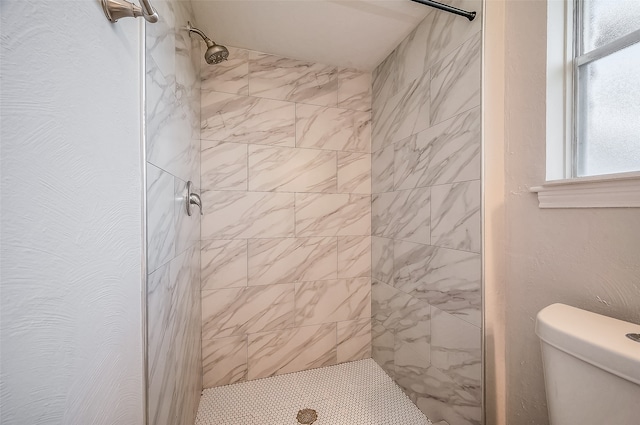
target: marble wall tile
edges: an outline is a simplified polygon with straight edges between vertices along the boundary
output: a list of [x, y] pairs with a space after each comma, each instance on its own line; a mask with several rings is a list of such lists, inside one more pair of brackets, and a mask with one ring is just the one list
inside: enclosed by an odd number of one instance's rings
[[430, 272], [432, 271], [430, 266], [433, 258], [436, 254], [437, 248], [429, 245], [419, 244], [395, 239], [393, 251], [393, 263], [394, 267], [393, 274], [392, 285], [396, 288], [406, 293], [413, 295], [415, 291], [428, 285], [427, 284]]
[[[396, 300], [403, 302], [402, 318], [394, 324], [395, 341], [394, 352], [402, 356], [408, 357], [410, 351], [418, 354], [424, 360], [428, 362], [429, 358], [431, 339], [431, 306], [427, 303], [412, 297], [407, 302], [403, 295]], [[395, 307], [395, 301], [390, 304]]]
[[431, 244], [447, 248], [476, 252], [480, 252], [481, 247], [480, 216], [480, 180], [465, 182], [435, 186], [431, 187], [432, 201]]
[[295, 198], [295, 223], [297, 236], [336, 236], [359, 235], [369, 235], [371, 230], [371, 196], [367, 195], [347, 194], [304, 194], [296, 193]]
[[476, 180], [480, 178], [480, 108], [475, 108], [470, 111], [465, 112], [400, 142], [395, 145], [394, 169], [395, 189], [406, 189], [459, 181]]
[[419, 409], [424, 412], [428, 412], [430, 418], [434, 421], [446, 420], [449, 424], [472, 425], [482, 425], [482, 415], [481, 404], [466, 388], [459, 385], [436, 367], [430, 367], [420, 376], [420, 381], [416, 382], [415, 378], [407, 382], [402, 382], [403, 386], [412, 383], [410, 390], [418, 389], [413, 396]]
[[371, 152], [371, 114], [367, 112], [346, 109], [316, 106], [312, 105], [296, 104], [296, 146], [303, 147], [345, 151], [366, 152]]
[[372, 235], [411, 241], [419, 243], [430, 243], [430, 218], [431, 204], [430, 187], [409, 190], [374, 194], [372, 198]]
[[364, 359], [371, 357], [371, 321], [369, 317], [366, 319], [340, 322], [337, 323], [337, 362], [339, 363]]
[[147, 266], [150, 273], [174, 257], [175, 249], [175, 243], [174, 194], [174, 176], [148, 163], [147, 168]]
[[254, 96], [327, 106], [337, 106], [338, 72], [336, 67], [296, 60], [252, 51], [249, 55], [250, 88], [249, 95]]
[[372, 77], [370, 72], [355, 70], [356, 69], [340, 68], [338, 76], [338, 106], [342, 108], [358, 110], [363, 111], [367, 111], [371, 110], [371, 101]]
[[324, 324], [249, 335], [248, 342], [248, 379], [254, 379], [336, 364], [337, 360], [336, 347], [337, 343], [336, 330], [336, 323]]
[[365, 153], [337, 152], [337, 189], [338, 193], [356, 193], [371, 194], [371, 154]]
[[198, 296], [199, 268], [199, 249], [194, 246], [148, 276], [147, 304], [150, 324], [148, 337], [149, 363], [149, 417], [159, 423], [173, 424], [185, 418], [193, 419], [198, 401], [193, 393], [201, 384], [201, 349], [199, 333], [200, 325]]
[[377, 106], [374, 101], [372, 112], [372, 150], [376, 151], [390, 144], [394, 143], [429, 127], [430, 119], [430, 92], [431, 72], [427, 73], [401, 89], [386, 101]]
[[202, 140], [201, 153], [201, 186], [207, 190], [246, 190], [248, 179], [248, 145], [244, 144], [221, 142], [216, 141]]
[[[193, 214], [189, 216], [186, 211], [187, 187], [187, 183], [178, 178], [174, 178], [174, 203], [175, 241], [175, 253], [178, 254], [197, 243], [199, 247], [201, 218], [197, 207], [193, 210]], [[200, 192], [198, 188], [192, 189], [196, 194]]]
[[311, 237], [309, 238], [252, 239], [248, 240], [248, 282], [249, 286], [262, 285], [270, 285], [276, 283], [292, 283], [300, 281], [311, 281], [337, 278], [337, 257], [338, 253], [336, 237]]
[[439, 62], [432, 68], [431, 91], [431, 125], [436, 124], [479, 105], [480, 101], [480, 93], [481, 53], [480, 46], [481, 34], [477, 33], [457, 49]]
[[247, 286], [247, 240], [207, 240], [202, 242], [201, 255], [201, 285], [203, 290], [211, 290]]
[[394, 145], [390, 145], [372, 153], [372, 193], [378, 193], [392, 191], [394, 188]]
[[463, 387], [480, 402], [481, 396], [481, 332], [479, 328], [439, 310], [434, 307], [432, 322], [432, 344], [431, 363], [458, 384]]
[[372, 268], [371, 272], [373, 278], [381, 282], [387, 283], [391, 283], [393, 275], [394, 259], [394, 243], [393, 239], [371, 236], [371, 256]]
[[395, 344], [395, 337], [393, 333], [385, 328], [379, 321], [372, 319], [371, 330], [371, 354], [376, 363], [381, 366], [390, 377], [395, 378], [394, 352]]
[[188, 105], [181, 104], [176, 97], [174, 77], [164, 77], [153, 66], [147, 71], [146, 82], [148, 98], [145, 106], [147, 119], [146, 160], [150, 163], [186, 181], [191, 180], [198, 184], [200, 179], [199, 172], [199, 137], [197, 137], [197, 124], [194, 128], [195, 111], [191, 110]]
[[395, 93], [399, 90], [398, 81], [398, 71], [397, 50], [392, 51], [372, 73], [372, 107], [379, 106]]
[[371, 250], [372, 242], [370, 236], [341, 236], [337, 238], [337, 274], [339, 278], [356, 277], [367, 277], [371, 276]]
[[223, 93], [202, 91], [201, 128], [201, 139], [242, 143], [290, 146], [295, 146], [295, 103], [245, 96], [240, 96]]
[[254, 191], [312, 192], [336, 192], [337, 170], [336, 153], [312, 149], [303, 149], [254, 145], [249, 145], [249, 190]]
[[371, 283], [369, 278], [353, 278], [311, 282], [295, 283], [295, 326], [305, 326], [326, 323], [330, 323], [371, 317]]
[[480, 254], [441, 248], [435, 248], [426, 265], [416, 261], [415, 271], [417, 284], [411, 293], [415, 297], [426, 301], [431, 305], [456, 317], [479, 327], [481, 326], [481, 258]]
[[202, 43], [201, 66], [201, 71], [202, 90], [244, 95], [249, 95], [249, 51], [247, 50], [228, 46], [229, 54], [228, 60], [216, 65], [210, 65], [205, 62], [204, 57], [204, 53], [206, 46]]
[[202, 239], [244, 239], [260, 237], [292, 237], [294, 232], [294, 194], [287, 193], [244, 192], [228, 191], [202, 191], [203, 214], [201, 227]]
[[202, 318], [203, 324], [202, 339], [212, 339], [231, 336], [241, 336], [245, 334], [288, 328], [293, 326], [294, 320], [294, 287], [292, 283], [287, 285], [273, 285], [254, 287], [224, 289], [208, 291], [202, 291]]
[[246, 380], [247, 372], [247, 339], [245, 336], [222, 338], [202, 341], [203, 375], [203, 388], [209, 388], [222, 385], [226, 385]]
[[395, 333], [397, 329], [401, 327], [400, 322], [404, 320], [405, 310], [408, 306], [416, 304], [416, 301], [409, 295], [387, 284], [373, 280], [371, 289], [372, 311], [372, 319], [374, 319], [387, 329]]

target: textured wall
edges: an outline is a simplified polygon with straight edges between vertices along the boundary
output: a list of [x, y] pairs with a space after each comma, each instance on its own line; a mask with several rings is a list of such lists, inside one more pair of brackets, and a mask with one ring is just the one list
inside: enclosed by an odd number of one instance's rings
[[3, 425], [42, 424], [143, 425], [143, 361], [141, 304], [143, 240], [142, 225], [142, 167], [140, 129], [140, 21], [126, 20], [114, 25], [107, 21], [97, 1], [1, 1], [1, 33], [1, 186], [2, 197], [1, 222], [1, 388], [0, 421]]
[[204, 386], [208, 387], [360, 359], [370, 354], [370, 74], [232, 48], [229, 61], [215, 66], [203, 65], [202, 98], [202, 182], [204, 209], [202, 228], [202, 279]]
[[505, 204], [506, 208], [506, 338], [508, 413], [506, 424], [548, 424], [539, 340], [534, 332], [535, 316], [539, 310], [552, 303], [560, 302], [623, 320], [640, 323], [640, 213], [639, 209], [539, 209], [536, 195], [528, 192], [528, 188], [542, 183], [545, 178], [545, 107], [546, 1], [507, 1], [506, 6], [506, 79], [505, 83], [506, 103], [505, 131], [507, 146], [504, 159], [506, 166]]
[[158, 23], [146, 26], [146, 63], [147, 175], [148, 275], [147, 291], [148, 311], [148, 357], [149, 425], [193, 424], [198, 405], [201, 387], [202, 365], [201, 358], [200, 281], [200, 217], [196, 206], [194, 215], [188, 217], [185, 207], [186, 181], [193, 181], [197, 190], [200, 182], [200, 150], [199, 129], [200, 107], [200, 42], [198, 38], [191, 39], [184, 29], [188, 20], [194, 21], [190, 2], [171, 0], [157, 1], [153, 2], [161, 18]]
[[[481, 423], [481, 297], [480, 170], [480, 92], [481, 16], [471, 23], [460, 17], [434, 10], [425, 19], [374, 72], [373, 87], [372, 194], [372, 356], [432, 420], [444, 419], [455, 425]], [[480, 12], [483, 4], [479, 1], [466, 1], [454, 5]]]

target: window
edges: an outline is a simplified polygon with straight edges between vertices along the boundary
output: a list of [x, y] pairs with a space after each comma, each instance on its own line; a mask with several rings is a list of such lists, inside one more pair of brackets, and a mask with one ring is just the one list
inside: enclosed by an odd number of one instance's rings
[[561, 208], [574, 207], [640, 207], [640, 0], [578, 0], [570, 1], [548, 0], [547, 77], [547, 183], [531, 190], [538, 193], [541, 207]]
[[574, 18], [573, 99], [573, 158], [572, 177], [577, 177], [640, 171], [640, 0], [576, 0]]

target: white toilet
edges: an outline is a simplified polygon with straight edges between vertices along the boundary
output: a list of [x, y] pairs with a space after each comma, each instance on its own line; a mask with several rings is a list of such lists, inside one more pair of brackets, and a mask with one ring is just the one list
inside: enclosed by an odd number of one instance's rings
[[560, 304], [553, 304], [540, 311], [537, 316], [536, 332], [541, 340], [547, 401], [551, 425], [640, 425], [640, 342], [633, 339], [640, 337], [640, 325], [630, 323]]

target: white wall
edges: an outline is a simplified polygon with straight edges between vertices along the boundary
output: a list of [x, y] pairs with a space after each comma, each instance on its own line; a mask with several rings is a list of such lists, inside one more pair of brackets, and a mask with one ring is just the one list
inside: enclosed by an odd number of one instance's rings
[[140, 117], [140, 21], [124, 20], [114, 25], [105, 20], [99, 1], [60, 1], [2, 0], [1, 7], [2, 74], [1, 99], [2, 137], [1, 288], [2, 324], [0, 337], [2, 361], [1, 424], [141, 424], [143, 419], [143, 374], [141, 302], [143, 243], [142, 232], [142, 173]]
[[[506, 328], [506, 420], [495, 423], [544, 425], [548, 423], [539, 341], [534, 332], [535, 314], [550, 303], [560, 302], [624, 320], [640, 323], [640, 211], [636, 209], [539, 209], [536, 195], [529, 192], [527, 188], [543, 183], [545, 176], [545, 104], [546, 2], [541, 0], [506, 1], [504, 34], [505, 76], [505, 152], [496, 162], [505, 161], [504, 187], [486, 185], [487, 194], [498, 199], [500, 190], [504, 195], [505, 225], [505, 275], [503, 288], [506, 310], [503, 324]], [[496, 159], [487, 156], [487, 167], [494, 167]], [[499, 276], [493, 284], [500, 284]]]

